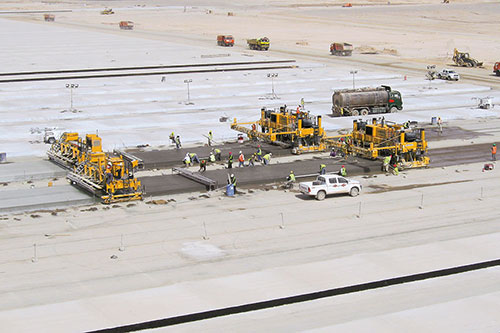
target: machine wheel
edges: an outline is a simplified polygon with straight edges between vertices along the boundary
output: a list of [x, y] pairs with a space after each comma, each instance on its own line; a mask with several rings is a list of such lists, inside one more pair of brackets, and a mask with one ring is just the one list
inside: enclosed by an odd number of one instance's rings
[[397, 107], [394, 106], [390, 108], [390, 113], [394, 113], [398, 112], [398, 111]]
[[48, 139], [48, 143], [50, 144], [54, 144], [56, 142], [55, 138], [52, 137]]
[[362, 114], [360, 115], [368, 115], [369, 113], [368, 109], [362, 109], [360, 113]]
[[321, 201], [325, 199], [326, 197], [326, 192], [324, 191], [319, 191], [316, 196], [316, 199], [319, 201]]
[[351, 110], [351, 115], [354, 116], [359, 116], [359, 111], [357, 110], [353, 110], [352, 112]]
[[349, 194], [351, 197], [355, 197], [359, 195], [359, 189], [356, 187], [352, 187], [349, 193]]

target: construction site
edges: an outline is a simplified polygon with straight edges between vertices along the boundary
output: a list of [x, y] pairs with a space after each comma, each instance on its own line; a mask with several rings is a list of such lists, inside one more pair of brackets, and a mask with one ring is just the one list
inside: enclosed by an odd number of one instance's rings
[[331, 332], [499, 332], [500, 322], [500, 170], [496, 164], [496, 147], [500, 141], [500, 4], [488, 1], [356, 1], [352, 2], [232, 1], [42, 1], [12, 0], [0, 3], [0, 26], [3, 31], [0, 78], [0, 282], [0, 321], [5, 332], [124, 332], [153, 330], [183, 332], [296, 332], [300, 331]]

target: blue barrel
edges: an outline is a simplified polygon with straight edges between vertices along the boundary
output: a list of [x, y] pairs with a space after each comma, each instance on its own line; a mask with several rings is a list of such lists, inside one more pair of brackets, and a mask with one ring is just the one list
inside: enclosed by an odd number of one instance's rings
[[437, 117], [432, 117], [431, 119], [431, 123], [432, 125], [436, 125], [437, 123]]
[[232, 184], [228, 184], [226, 187], [226, 195], [229, 196], [234, 196], [234, 186]]

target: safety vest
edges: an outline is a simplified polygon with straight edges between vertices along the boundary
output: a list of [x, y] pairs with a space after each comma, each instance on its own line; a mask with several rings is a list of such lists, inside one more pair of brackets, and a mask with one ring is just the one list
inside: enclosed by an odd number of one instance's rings
[[263, 159], [264, 157], [264, 159], [269, 161], [271, 157], [270, 158], [270, 154], [265, 154], [267, 155], [264, 155]]
[[192, 160], [196, 154], [194, 153], [190, 153], [189, 155]]
[[209, 133], [209, 139], [212, 140], [213, 139], [213, 135], [211, 131]]
[[262, 155], [262, 151], [261, 148], [258, 148], [257, 153], [257, 155], [260, 155], [258, 156]]
[[320, 166], [320, 170], [322, 170], [326, 168], [326, 165], [325, 164], [321, 164]]
[[236, 177], [232, 177], [231, 180], [231, 184], [234, 186], [236, 186], [237, 182]]
[[491, 149], [492, 154], [496, 154], [497, 150], [497, 147], [495, 146], [494, 145]]
[[384, 164], [389, 164], [391, 159], [391, 156], [386, 156], [384, 159]]
[[244, 160], [244, 155], [242, 154], [240, 154], [238, 159], [240, 163], [241, 162], [244, 162], [245, 158]]
[[228, 160], [230, 161], [228, 162], [233, 162], [233, 155], [229, 155]]
[[186, 164], [190, 164], [191, 162], [191, 160], [189, 156], [186, 156], [184, 160]]
[[216, 154], [220, 154], [221, 152], [221, 150], [217, 148], [216, 147], [215, 152]]
[[211, 152], [209, 158], [210, 162], [215, 162], [216, 158], [215, 160], [215, 155], [212, 153]]
[[290, 181], [293, 181], [293, 183], [296, 179], [294, 174], [292, 173], [290, 173], [289, 177]]
[[348, 174], [347, 173], [345, 168], [341, 168], [340, 173], [341, 171], [341, 176], [345, 176], [344, 177]]

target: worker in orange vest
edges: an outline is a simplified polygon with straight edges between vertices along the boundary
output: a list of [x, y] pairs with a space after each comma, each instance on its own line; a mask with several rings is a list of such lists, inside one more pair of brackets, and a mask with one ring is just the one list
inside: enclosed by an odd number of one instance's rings
[[493, 144], [491, 148], [492, 160], [495, 161], [496, 161], [496, 155], [497, 149], [496, 144]]
[[239, 167], [243, 167], [245, 166], [244, 163], [245, 159], [243, 154], [241, 150], [239, 153], [238, 162], [239, 160]]

